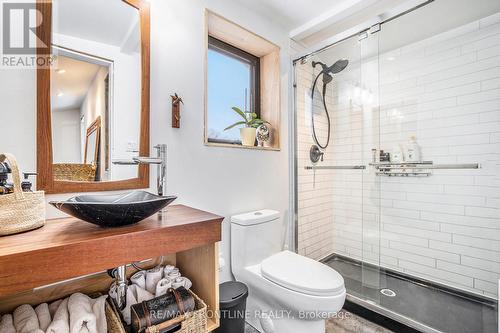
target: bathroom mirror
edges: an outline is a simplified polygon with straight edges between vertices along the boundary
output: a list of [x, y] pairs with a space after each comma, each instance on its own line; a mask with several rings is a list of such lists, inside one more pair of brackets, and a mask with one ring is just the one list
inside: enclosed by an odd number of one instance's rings
[[137, 155], [149, 156], [149, 19], [149, 3], [144, 0], [53, 0], [48, 2], [40, 0], [38, 4], [39, 11], [43, 18], [40, 36], [44, 45], [51, 45], [52, 66], [37, 68], [37, 136], [38, 140], [37, 165], [38, 173], [37, 188], [50, 193], [79, 192], [145, 188], [149, 186], [149, 174], [147, 166], [117, 164], [117, 161], [130, 160]]

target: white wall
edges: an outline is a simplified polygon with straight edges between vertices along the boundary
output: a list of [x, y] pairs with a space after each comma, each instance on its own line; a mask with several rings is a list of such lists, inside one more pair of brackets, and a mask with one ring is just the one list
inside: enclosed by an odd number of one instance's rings
[[[432, 160], [435, 164], [481, 163], [481, 170], [435, 170], [430, 177], [386, 178], [376, 177], [372, 168], [359, 172], [350, 171], [316, 172], [318, 184], [311, 197], [303, 196], [299, 205], [301, 252], [316, 258], [334, 252], [487, 296], [497, 297], [497, 282], [500, 276], [500, 66], [500, 13], [381, 54], [379, 58], [366, 57], [361, 65], [356, 57], [350, 66], [361, 69], [339, 74], [332, 96], [333, 138], [334, 145], [328, 153], [333, 155], [325, 164], [332, 162], [339, 165], [368, 164], [371, 160], [371, 149], [377, 147], [389, 151], [397, 144], [406, 144], [410, 135], [416, 135], [425, 160]], [[381, 32], [362, 42], [358, 54], [375, 50], [373, 45], [383, 45], [385, 25]], [[356, 102], [353, 91], [354, 83], [373, 93], [373, 102]], [[312, 174], [303, 174], [302, 188], [312, 188]], [[344, 55], [342, 47], [330, 51], [330, 62]], [[302, 85], [307, 87], [308, 65], [301, 69]], [[332, 240], [324, 239], [325, 230], [334, 234]], [[397, 29], [397, 20], [388, 24], [387, 29]], [[313, 215], [322, 209], [325, 216]], [[326, 230], [320, 224], [324, 216]], [[310, 133], [306, 127], [304, 133]]]
[[54, 163], [74, 163], [81, 160], [81, 146], [80, 139], [81, 141], [80, 122], [80, 110], [76, 109], [74, 110], [61, 110], [52, 112], [53, 146], [53, 155]]
[[[233, 214], [263, 208], [278, 209], [287, 219], [289, 198], [288, 191], [288, 88], [289, 58], [287, 32], [261, 16], [228, 0], [176, 0], [172, 1], [152, 0], [151, 5], [151, 144], [168, 143], [168, 176], [167, 193], [180, 196], [176, 202], [207, 210], [228, 217]], [[244, 149], [207, 147], [203, 144], [204, 112], [204, 73], [205, 47], [204, 8], [214, 11], [273, 42], [281, 47], [282, 106], [281, 111], [281, 151], [255, 151]], [[24, 137], [17, 143], [8, 139], [8, 145], [0, 144], [1, 152], [6, 147], [19, 157], [22, 167], [32, 171], [35, 167], [35, 108], [33, 102], [21, 109], [21, 104], [32, 100], [24, 98], [2, 102], [2, 117], [8, 115], [8, 138], [17, 138], [17, 131], [24, 132]], [[177, 92], [184, 100], [180, 129], [171, 129], [171, 109], [170, 94]], [[229, 226], [226, 218], [224, 225], [222, 250], [229, 264]], [[115, 67], [115, 81], [130, 86], [136, 85], [138, 81], [119, 77], [119, 69]], [[118, 113], [125, 107], [126, 98], [117, 98], [114, 107]], [[62, 216], [54, 207], [47, 206], [47, 217]], [[47, 200], [70, 198], [73, 194], [47, 195]], [[151, 191], [155, 191], [156, 170], [153, 166], [151, 177]], [[225, 266], [220, 280], [230, 279], [229, 266]], [[33, 86], [29, 86], [29, 91], [34, 99]], [[9, 111], [3, 108], [9, 102]], [[18, 89], [25, 89], [23, 84]]]
[[[227, 217], [233, 214], [258, 209], [266, 208], [277, 209], [288, 217], [288, 102], [287, 104], [289, 62], [287, 33], [279, 28], [273, 23], [231, 1], [219, 0], [164, 1], [152, 0], [152, 66], [151, 77], [152, 97], [151, 101], [152, 113], [152, 144], [164, 142], [168, 144], [168, 176], [167, 193], [179, 195], [178, 201], [225, 216], [222, 250], [229, 264], [229, 226]], [[281, 47], [282, 105], [281, 110], [281, 151], [255, 151], [243, 149], [207, 147], [203, 143], [204, 109], [204, 76], [205, 46], [204, 11], [205, 7], [227, 18], [260, 35]], [[176, 92], [183, 98], [181, 129], [171, 129], [170, 95]], [[227, 266], [221, 276], [222, 281], [230, 277]]]

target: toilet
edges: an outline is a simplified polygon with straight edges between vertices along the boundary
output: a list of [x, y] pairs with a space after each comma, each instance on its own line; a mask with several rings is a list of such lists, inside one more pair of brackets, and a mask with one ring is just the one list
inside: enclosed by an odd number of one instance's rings
[[231, 261], [232, 271], [236, 280], [247, 284], [249, 291], [247, 303], [247, 321], [258, 330], [265, 333], [325, 333], [325, 320], [329, 318], [342, 308], [346, 297], [346, 292], [342, 276], [330, 267], [316, 261], [289, 251], [282, 251], [282, 238], [284, 228], [279, 212], [267, 209], [231, 216]]

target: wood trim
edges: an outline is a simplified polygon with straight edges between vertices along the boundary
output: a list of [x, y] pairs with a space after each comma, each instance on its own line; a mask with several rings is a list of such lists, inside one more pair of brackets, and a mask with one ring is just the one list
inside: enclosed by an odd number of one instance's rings
[[165, 254], [180, 252], [220, 241], [223, 217], [182, 205], [172, 205], [160, 214], [156, 214], [136, 224], [119, 228], [104, 228], [73, 218], [65, 218], [46, 221], [45, 227], [29, 232], [0, 238], [0, 298], [37, 287], [96, 272]]
[[[63, 193], [86, 192], [119, 190], [145, 188], [149, 188], [149, 165], [138, 165], [138, 177], [126, 180], [112, 181], [88, 182], [56, 181], [53, 176], [53, 155], [52, 146], [50, 82], [51, 78], [50, 68], [37, 67], [37, 74], [37, 189], [42, 190], [49, 194], [54, 193]], [[139, 155], [144, 156], [150, 156], [150, 21], [150, 3], [144, 0], [122, 0], [139, 10], [141, 29], [141, 68], [142, 72], [141, 87], [141, 107], [139, 147]], [[43, 17], [42, 23], [37, 29], [37, 34], [40, 40], [46, 45], [51, 45], [52, 19], [52, 0], [37, 0], [38, 13]], [[38, 46], [37, 56], [47, 55], [47, 49]]]
[[[204, 143], [206, 146], [250, 149], [261, 150], [280, 151], [281, 103], [280, 47], [279, 46], [233, 22], [207, 9], [205, 11], [205, 46], [206, 52], [204, 61], [205, 69], [204, 124]], [[208, 35], [213, 37], [260, 58], [260, 118], [271, 123], [271, 140], [265, 147], [247, 146], [217, 142], [210, 142], [208, 139], [208, 130], [207, 126], [208, 118], [208, 47], [209, 49]]]
[[87, 164], [87, 160], [88, 140], [89, 136], [94, 132], [97, 131], [96, 144], [95, 142], [94, 164], [94, 168], [97, 164], [98, 158], [100, 145], [101, 145], [100, 141], [101, 135], [101, 118], [99, 115], [90, 125], [87, 129], [86, 132], [86, 139], [84, 151], [84, 164]]

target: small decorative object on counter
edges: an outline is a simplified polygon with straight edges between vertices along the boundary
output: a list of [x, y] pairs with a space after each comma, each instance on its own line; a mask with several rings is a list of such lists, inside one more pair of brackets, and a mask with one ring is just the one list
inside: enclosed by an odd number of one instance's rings
[[173, 95], [171, 95], [172, 103], [172, 127], [175, 128], [180, 128], [180, 117], [181, 119], [180, 112], [180, 103], [184, 104], [182, 98], [178, 96], [177, 92]]
[[240, 128], [240, 132], [241, 140], [243, 146], [254, 146], [256, 137], [256, 128], [265, 123], [269, 124], [269, 122], [263, 120], [258, 118], [256, 113], [249, 111], [243, 111], [237, 107], [232, 107], [232, 110], [244, 119], [229, 126], [224, 129], [225, 131], [233, 128], [234, 127], [244, 125], [245, 127]]
[[4, 195], [0, 195], [0, 235], [6, 235], [18, 233], [38, 228], [43, 226], [45, 222], [45, 199], [43, 191], [27, 192], [23, 192], [21, 185], [21, 179], [17, 161], [13, 155], [6, 153], [0, 155], [0, 163], [8, 162], [12, 170], [13, 186], [13, 193]]
[[265, 143], [269, 142], [270, 138], [270, 130], [268, 126], [269, 125], [263, 124], [258, 127], [257, 128], [256, 133], [258, 144], [261, 147], [263, 147]]

